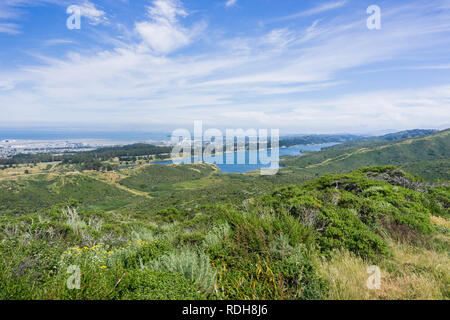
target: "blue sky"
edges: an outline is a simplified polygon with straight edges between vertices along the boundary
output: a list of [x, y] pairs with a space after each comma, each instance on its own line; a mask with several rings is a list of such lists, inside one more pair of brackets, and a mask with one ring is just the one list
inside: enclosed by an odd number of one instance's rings
[[[448, 128], [450, 124], [450, 1], [395, 1], [329, 0], [323, 1], [277, 0], [23, 0], [1, 0], [0, 7], [0, 128], [65, 127], [69, 128], [165, 131], [180, 127], [191, 128], [194, 120], [202, 120], [207, 127], [228, 128], [279, 128], [285, 133], [376, 133], [416, 128]], [[81, 30], [70, 30], [66, 27], [67, 7], [77, 4], [81, 10]], [[370, 15], [365, 11], [371, 4], [381, 7], [381, 30], [369, 30], [365, 23]]]

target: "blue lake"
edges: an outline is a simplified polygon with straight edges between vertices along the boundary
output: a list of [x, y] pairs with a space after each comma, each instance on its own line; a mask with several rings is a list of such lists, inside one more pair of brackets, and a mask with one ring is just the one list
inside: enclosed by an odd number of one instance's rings
[[[204, 156], [202, 162], [216, 164], [222, 173], [244, 173], [270, 167], [270, 164], [265, 164], [261, 163], [260, 155], [258, 151], [240, 151], [227, 154], [221, 154], [214, 156]], [[326, 144], [308, 145], [298, 145], [279, 149], [279, 156], [298, 156], [302, 155], [301, 151], [319, 151], [323, 148], [335, 145], [337, 143], [324, 143]], [[174, 163], [181, 164], [200, 162], [201, 159], [193, 157], [187, 159], [172, 161], [172, 160], [153, 162], [150, 164], [157, 165], [166, 165]], [[263, 150], [259, 152], [266, 154], [269, 158], [272, 152], [269, 150]], [[240, 162], [238, 165], [238, 159], [244, 157], [245, 155], [245, 164]], [[257, 161], [250, 161], [250, 159], [257, 159]]]

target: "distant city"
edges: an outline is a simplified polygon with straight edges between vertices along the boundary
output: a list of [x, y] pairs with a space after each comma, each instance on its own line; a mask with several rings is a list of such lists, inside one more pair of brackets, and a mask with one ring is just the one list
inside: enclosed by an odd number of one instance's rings
[[124, 132], [120, 131], [108, 132], [77, 131], [69, 132], [51, 130], [8, 130], [4, 129], [0, 131], [0, 158], [10, 158], [16, 155], [23, 154], [52, 153], [56, 155], [68, 152], [80, 152], [93, 150], [100, 147], [119, 146], [140, 142], [161, 146], [169, 144], [170, 137], [167, 133], [143, 132]]
[[[131, 143], [127, 141], [118, 141], [98, 139], [88, 139], [66, 140], [32, 140], [10, 139], [5, 139], [0, 141], [0, 158], [10, 158], [20, 154], [52, 153], [56, 155], [68, 152], [78, 152], [95, 150], [100, 147], [117, 146], [125, 145]], [[157, 145], [167, 145], [169, 141], [163, 141], [147, 140], [146, 143]]]
[[86, 151], [92, 150], [100, 146], [107, 145], [101, 142], [91, 142], [63, 141], [57, 140], [53, 141], [37, 140], [21, 140], [5, 139], [0, 142], [0, 158], [9, 158], [19, 154], [52, 153], [61, 153], [69, 151], [73, 152]]

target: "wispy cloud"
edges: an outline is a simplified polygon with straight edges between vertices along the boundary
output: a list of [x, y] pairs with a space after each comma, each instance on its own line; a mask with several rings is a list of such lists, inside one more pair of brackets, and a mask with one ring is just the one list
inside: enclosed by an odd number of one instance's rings
[[18, 25], [13, 23], [0, 23], [0, 33], [3, 33], [12, 34], [12, 35], [20, 33]]
[[0, 3], [0, 33], [4, 33], [14, 35], [20, 33], [20, 25], [13, 21], [19, 18], [24, 12], [19, 8], [30, 2], [26, 1], [6, 0], [1, 2]]
[[228, 0], [225, 4], [226, 7], [232, 7], [236, 5], [237, 4], [237, 0]]
[[346, 0], [341, 0], [341, 1], [325, 3], [304, 11], [299, 12], [294, 14], [281, 17], [273, 19], [272, 21], [283, 21], [295, 19], [315, 15], [340, 8], [346, 5], [348, 1]]
[[50, 39], [43, 42], [44, 47], [45, 46], [51, 46], [60, 45], [69, 44], [73, 44], [74, 42], [73, 40], [65, 39]]
[[148, 16], [150, 20], [136, 23], [136, 30], [143, 40], [143, 43], [156, 53], [163, 54], [169, 53], [181, 47], [188, 45], [191, 41], [197, 30], [183, 27], [179, 22], [179, 18], [186, 17], [188, 14], [183, 7], [180, 1], [176, 0], [155, 0], [147, 9]]
[[86, 0], [82, 3], [78, 4], [78, 7], [79, 5], [81, 11], [81, 15], [89, 20], [89, 23], [93, 25], [97, 25], [102, 23], [106, 23], [108, 20], [104, 11], [97, 8], [94, 4], [89, 1]]
[[82, 16], [88, 19], [89, 23], [93, 25], [99, 25], [97, 24], [107, 23], [108, 20], [105, 12], [99, 9], [91, 2], [87, 0], [82, 1], [80, 0], [2, 0], [0, 3], [0, 33], [6, 33], [14, 35], [21, 33], [20, 27], [21, 29], [20, 21], [27, 11], [27, 8], [39, 6], [48, 4], [62, 6], [76, 5], [80, 7]]
[[[120, 46], [92, 54], [70, 53], [65, 58], [44, 60], [45, 65], [30, 65], [12, 73], [0, 73], [0, 79], [8, 79], [3, 85], [4, 90], [0, 96], [0, 106], [8, 106], [8, 122], [40, 121], [103, 124], [136, 123], [151, 126], [184, 126], [191, 121], [200, 119], [217, 126], [266, 126], [320, 132], [360, 130], [365, 131], [392, 128], [439, 125], [449, 121], [441, 115], [450, 113], [450, 84], [415, 89], [353, 90], [354, 94], [340, 94], [338, 88], [357, 85], [342, 75], [349, 70], [402, 58], [406, 54], [411, 58], [441, 45], [450, 33], [450, 11], [442, 11], [437, 15], [423, 13], [433, 9], [414, 3], [400, 9], [394, 6], [383, 11], [384, 18], [383, 29], [378, 32], [370, 32], [365, 27], [365, 16], [344, 15], [333, 21], [310, 21], [309, 27], [293, 29], [281, 25], [256, 35], [224, 38], [210, 30], [202, 31], [211, 35], [214, 43], [209, 48], [204, 42], [202, 51], [180, 50], [198, 40], [194, 35], [200, 29], [184, 24], [189, 12], [179, 2], [172, 0], [155, 0], [147, 9], [149, 19], [135, 23], [137, 37]], [[434, 61], [424, 61], [429, 65]]]

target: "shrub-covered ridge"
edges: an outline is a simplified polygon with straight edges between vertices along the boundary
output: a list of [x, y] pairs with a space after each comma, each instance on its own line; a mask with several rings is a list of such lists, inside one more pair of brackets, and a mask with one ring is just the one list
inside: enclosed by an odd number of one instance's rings
[[[327, 175], [305, 184], [280, 187], [263, 196], [250, 195], [241, 203], [234, 201], [200, 205], [193, 200], [169, 206], [153, 215], [130, 213], [108, 212], [87, 207], [77, 209], [78, 202], [73, 201], [31, 214], [0, 216], [0, 298], [5, 299], [299, 299], [346, 298], [398, 298], [405, 297], [448, 298], [450, 293], [445, 288], [449, 278], [448, 239], [449, 233], [448, 206], [450, 197], [449, 187], [445, 185], [428, 185], [419, 179], [392, 167], [362, 168], [349, 174]], [[369, 293], [364, 288], [365, 266], [379, 264], [386, 276], [386, 285], [380, 293]], [[69, 289], [67, 283], [71, 266], [77, 266], [81, 273], [80, 289]], [[352, 274], [356, 275], [355, 279], [347, 279]], [[402, 292], [394, 291], [401, 286]]]

